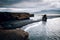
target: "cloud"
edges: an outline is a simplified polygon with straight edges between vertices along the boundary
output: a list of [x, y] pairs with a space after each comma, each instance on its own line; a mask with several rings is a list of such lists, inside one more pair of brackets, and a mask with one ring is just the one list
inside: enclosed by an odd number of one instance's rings
[[13, 4], [24, 1], [22, 0], [0, 0], [0, 7], [2, 7]]
[[27, 12], [32, 13], [33, 12], [37, 12], [38, 9], [33, 9], [25, 8], [21, 9], [17, 8], [0, 8], [0, 11], [3, 12]]
[[[21, 10], [19, 10], [19, 9], [22, 9], [22, 11], [26, 11], [26, 12], [36, 12], [36, 11], [46, 10], [46, 9], [57, 9], [57, 8], [60, 8], [60, 0], [20, 0], [20, 1], [18, 0], [16, 1], [16, 0], [9, 0], [11, 2], [9, 3], [10, 5], [2, 6], [8, 9], [8, 8], [18, 8], [19, 11], [21, 11]], [[5, 3], [5, 2], [1, 1], [2, 3]], [[6, 4], [9, 2], [7, 1], [7, 3]], [[11, 9], [9, 9], [11, 11]], [[14, 10], [15, 11], [15, 9]], [[12, 3], [11, 3], [12, 2]], [[13, 9], [12, 9], [13, 10]]]
[[31, 2], [39, 2], [40, 1], [41, 2], [43, 0], [26, 0], [24, 1]]
[[7, 5], [6, 7], [10, 7], [23, 8], [36, 8], [41, 7], [39, 8], [44, 7], [46, 6], [47, 8], [47, 6], [53, 8], [53, 7], [57, 8], [60, 7], [60, 1], [58, 0], [41, 0], [43, 1], [39, 0], [24, 0], [21, 2], [19, 2], [15, 4], [11, 4], [10, 6]]

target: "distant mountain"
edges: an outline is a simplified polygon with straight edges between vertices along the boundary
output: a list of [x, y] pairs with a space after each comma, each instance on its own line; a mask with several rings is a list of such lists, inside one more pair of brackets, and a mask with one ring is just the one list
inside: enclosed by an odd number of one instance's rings
[[43, 11], [34, 12], [37, 13], [60, 13], [60, 10], [41, 10]]
[[60, 12], [60, 10], [43, 10], [40, 12]]

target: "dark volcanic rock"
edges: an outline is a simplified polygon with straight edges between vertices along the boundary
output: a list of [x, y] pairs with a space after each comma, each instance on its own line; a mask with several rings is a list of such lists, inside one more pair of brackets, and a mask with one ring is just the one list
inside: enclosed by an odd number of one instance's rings
[[[0, 23], [1, 27], [5, 28], [6, 29], [14, 29], [19, 27], [19, 28], [29, 23], [24, 24], [22, 23], [26, 23], [25, 22], [21, 20], [29, 20], [29, 17], [35, 16], [34, 15], [29, 13], [23, 12], [18, 13], [16, 12], [0, 12]], [[29, 21], [27, 21], [27, 22], [28, 22]]]
[[28, 40], [28, 38], [29, 34], [26, 32], [20, 29], [18, 30], [13, 29], [15, 30], [6, 30], [0, 29], [0, 40]]
[[0, 12], [0, 23], [5, 21], [14, 20], [21, 20], [30, 19], [28, 18], [35, 15], [29, 13], [23, 12], [18, 13], [10, 12]]

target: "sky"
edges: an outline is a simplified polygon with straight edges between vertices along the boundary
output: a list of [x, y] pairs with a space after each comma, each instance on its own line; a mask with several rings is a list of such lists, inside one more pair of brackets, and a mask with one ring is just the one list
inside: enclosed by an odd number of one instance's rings
[[44, 10], [50, 10], [55, 9], [56, 11], [56, 9], [60, 10], [60, 0], [0, 0], [0, 11], [5, 11], [18, 12], [36, 12]]

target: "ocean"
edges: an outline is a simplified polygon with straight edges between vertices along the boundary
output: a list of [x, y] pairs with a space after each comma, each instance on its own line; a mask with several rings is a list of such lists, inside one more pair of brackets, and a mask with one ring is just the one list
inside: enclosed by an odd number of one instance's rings
[[47, 22], [45, 22], [41, 21], [29, 24], [23, 27], [26, 27], [24, 30], [29, 33], [29, 39], [32, 40], [60, 40], [60, 17], [57, 18], [49, 19], [48, 18]]
[[[23, 30], [29, 33], [29, 39], [32, 40], [60, 40], [60, 14], [46, 14], [48, 19], [47, 18], [47, 22], [40, 21], [29, 24], [22, 27]], [[35, 14], [35, 16], [31, 18], [31, 19], [35, 21], [38, 20], [42, 19], [42, 16], [45, 14]]]

